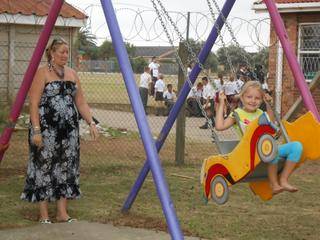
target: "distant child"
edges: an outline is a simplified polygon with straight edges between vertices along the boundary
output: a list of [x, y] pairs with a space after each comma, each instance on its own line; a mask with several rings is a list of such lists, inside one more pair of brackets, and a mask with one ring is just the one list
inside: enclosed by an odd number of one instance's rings
[[163, 97], [164, 90], [165, 86], [165, 84], [163, 80], [164, 77], [163, 74], [159, 74], [158, 79], [155, 84], [154, 89], [155, 87], [155, 92], [156, 110], [156, 116], [159, 116], [160, 109], [163, 105], [164, 98]]
[[190, 91], [187, 97], [187, 110], [191, 116], [201, 117], [202, 115], [201, 109], [198, 103], [198, 99], [200, 102], [202, 107], [203, 101], [203, 86], [202, 82], [198, 82], [196, 87], [195, 85]]
[[151, 62], [148, 66], [150, 70], [151, 78], [152, 76], [152, 81], [150, 87], [150, 95], [153, 96], [154, 96], [155, 91], [154, 87], [157, 80], [159, 76], [159, 72], [160, 64], [158, 62], [156, 57], [154, 56], [153, 55]]
[[174, 90], [173, 91], [173, 87], [172, 84], [168, 84], [167, 87], [167, 91], [164, 92], [163, 96], [165, 105], [167, 108], [166, 115], [168, 115], [172, 108], [176, 100], [176, 94]]
[[228, 109], [227, 113], [234, 111], [234, 110], [238, 105], [238, 99], [236, 96], [240, 91], [243, 84], [241, 84], [240, 89], [237, 85], [233, 75], [232, 74], [229, 78], [229, 82], [228, 80], [225, 84], [225, 92], [224, 90], [227, 100], [228, 104], [227, 109]]
[[[294, 192], [298, 190], [297, 188], [289, 184], [288, 179], [295, 168], [301, 157], [302, 153], [302, 146], [300, 142], [290, 142], [278, 146], [278, 156], [268, 164], [268, 176], [271, 188], [274, 195], [284, 191]], [[262, 90], [261, 84], [257, 81], [249, 81], [243, 86], [239, 95], [243, 107], [235, 109], [235, 111], [238, 115], [240, 119], [240, 126], [244, 131], [249, 124], [263, 113], [259, 108], [263, 101], [271, 101], [271, 97]], [[221, 131], [227, 129], [236, 124], [236, 121], [233, 112], [225, 119], [223, 117], [223, 110], [226, 96], [222, 93], [219, 95], [220, 101], [216, 116], [216, 130]], [[278, 181], [278, 173], [277, 175], [278, 168], [277, 163], [282, 158], [286, 159], [285, 165]], [[273, 114], [271, 108], [267, 103], [268, 108], [267, 111], [272, 120]]]
[[[222, 73], [218, 73], [218, 79], [214, 79], [213, 84], [213, 86], [215, 90], [215, 100], [214, 98], [215, 103], [217, 103], [219, 102], [219, 93], [221, 92], [225, 92], [225, 83], [223, 78], [223, 74]], [[227, 110], [227, 105], [225, 105], [224, 111], [224, 115], [226, 118]], [[215, 105], [215, 112], [218, 105], [216, 104]]]
[[212, 123], [213, 126], [214, 124], [214, 118], [213, 120], [214, 112], [214, 103], [215, 91], [212, 85], [206, 76], [204, 76], [203, 78], [202, 76], [203, 90], [203, 97], [204, 103], [203, 108], [205, 111], [208, 118], [205, 123], [205, 124], [199, 127], [201, 129], [207, 129], [209, 128], [209, 124], [208, 120], [211, 119]]
[[139, 91], [140, 95], [143, 105], [145, 111], [147, 114], [146, 107], [147, 109], [148, 96], [148, 92], [149, 86], [151, 82], [150, 70], [149, 67], [145, 66], [144, 69], [144, 73], [141, 74], [140, 78]]

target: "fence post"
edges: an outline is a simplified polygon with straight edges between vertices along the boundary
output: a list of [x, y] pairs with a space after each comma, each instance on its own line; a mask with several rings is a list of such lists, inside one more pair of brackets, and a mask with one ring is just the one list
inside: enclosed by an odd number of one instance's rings
[[[177, 165], [181, 165], [184, 164], [185, 148], [185, 123], [186, 119], [185, 108], [185, 104], [183, 104], [178, 115], [176, 123], [176, 144], [175, 157], [175, 161]], [[186, 48], [182, 42], [180, 42], [179, 47], [179, 55], [184, 65], [186, 65], [187, 60], [188, 56], [188, 52]], [[179, 66], [178, 81], [178, 91], [179, 93], [184, 84], [185, 78], [184, 74], [181, 68]]]
[[15, 95], [15, 89], [14, 91], [15, 81], [14, 73], [15, 55], [15, 26], [14, 26], [11, 24], [9, 28], [9, 32], [8, 51], [8, 83], [7, 87], [8, 91], [7, 90], [8, 97], [7, 95], [8, 104], [11, 105], [13, 104]]

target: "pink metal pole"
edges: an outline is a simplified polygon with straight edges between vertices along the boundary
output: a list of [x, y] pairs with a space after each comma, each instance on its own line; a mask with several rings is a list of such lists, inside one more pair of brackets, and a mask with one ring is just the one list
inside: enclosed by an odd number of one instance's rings
[[16, 122], [19, 116], [24, 103], [28, 92], [30, 88], [36, 71], [38, 67], [51, 34], [52, 31], [59, 13], [64, 1], [65, 0], [55, 0], [51, 6], [43, 29], [39, 37], [37, 45], [34, 51], [28, 67], [20, 87], [8, 118], [8, 123], [3, 132], [0, 138], [0, 163], [7, 148]]
[[264, 0], [268, 10], [276, 32], [283, 48], [286, 57], [294, 77], [296, 83], [300, 91], [305, 107], [314, 114], [314, 115], [320, 122], [320, 115], [317, 108], [311, 93], [309, 89], [307, 84], [300, 66], [297, 60], [297, 58], [289, 41], [287, 33], [281, 17], [279, 13], [275, 3], [271, 0]]

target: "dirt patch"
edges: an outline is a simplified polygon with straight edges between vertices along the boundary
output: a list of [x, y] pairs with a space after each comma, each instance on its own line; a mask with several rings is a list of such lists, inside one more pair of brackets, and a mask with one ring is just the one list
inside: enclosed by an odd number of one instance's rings
[[[159, 231], [166, 232], [168, 232], [168, 229], [167, 224], [163, 218], [150, 217], [140, 214], [130, 212], [130, 213], [123, 214], [119, 214], [119, 216], [115, 219], [99, 219], [100, 224], [101, 223], [105, 223], [106, 224], [112, 222], [113, 225], [118, 226], [123, 226], [137, 228], [141, 228]], [[186, 229], [182, 229], [184, 235], [189, 236], [196, 236]]]
[[296, 173], [301, 174], [319, 174], [320, 172], [320, 161], [307, 161], [297, 169]]
[[25, 169], [23, 168], [0, 168], [0, 181], [3, 181], [9, 177], [16, 176], [24, 176], [25, 174]]

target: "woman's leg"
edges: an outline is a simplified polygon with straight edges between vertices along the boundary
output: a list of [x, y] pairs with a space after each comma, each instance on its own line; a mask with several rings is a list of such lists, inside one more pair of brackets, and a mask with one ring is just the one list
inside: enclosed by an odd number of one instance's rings
[[39, 202], [40, 218], [39, 220], [42, 221], [40, 220], [44, 220], [49, 219], [48, 208], [48, 202], [46, 201], [42, 201], [40, 202]]
[[60, 198], [57, 202], [57, 213], [56, 217], [57, 221], [65, 221], [69, 219], [70, 218], [67, 212], [67, 199], [65, 198]]

